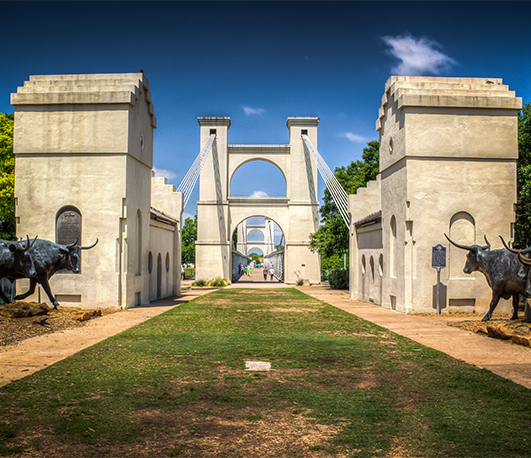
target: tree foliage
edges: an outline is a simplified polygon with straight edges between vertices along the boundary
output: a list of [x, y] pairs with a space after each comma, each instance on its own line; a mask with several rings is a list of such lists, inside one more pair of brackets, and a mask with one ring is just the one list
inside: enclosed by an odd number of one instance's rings
[[183, 226], [181, 235], [182, 239], [182, 253], [181, 258], [182, 262], [187, 264], [194, 263], [195, 265], [195, 242], [197, 238], [197, 215], [195, 215], [193, 219], [191, 218], [186, 218]]
[[0, 113], [0, 239], [14, 240], [16, 236], [15, 203], [14, 199], [15, 157], [13, 151], [14, 114], [4, 114]]
[[247, 260], [249, 264], [253, 261], [254, 261], [258, 264], [260, 264], [260, 255], [259, 255], [256, 253], [251, 253], [247, 258]]
[[524, 106], [522, 110], [519, 114], [518, 126], [519, 158], [517, 164], [517, 186], [518, 196], [516, 208], [515, 235], [514, 247], [521, 248], [531, 246], [531, 102]]
[[[310, 235], [310, 250], [314, 252], [318, 252], [323, 258], [327, 258], [348, 252], [349, 244], [348, 230], [328, 189], [325, 189], [324, 196], [324, 203], [320, 209], [322, 224], [318, 231]], [[367, 143], [367, 147], [363, 149], [362, 159], [351, 162], [351, 165], [336, 168], [334, 174], [342, 186], [345, 190], [347, 194], [354, 194], [358, 188], [365, 186], [370, 181], [376, 179], [379, 172], [379, 142], [375, 140]]]

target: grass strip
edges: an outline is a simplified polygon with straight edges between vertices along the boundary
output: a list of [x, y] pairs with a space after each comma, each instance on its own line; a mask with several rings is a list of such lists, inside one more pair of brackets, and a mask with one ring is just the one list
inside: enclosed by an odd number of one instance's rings
[[[106, 340], [48, 368], [0, 389], [0, 455], [5, 456], [115, 456], [162, 457], [166, 456], [357, 457], [400, 456], [417, 457], [530, 457], [531, 409], [530, 391], [512, 382], [459, 361], [326, 304], [293, 289], [231, 289], [212, 292]], [[270, 361], [271, 372], [245, 372], [245, 361]]]

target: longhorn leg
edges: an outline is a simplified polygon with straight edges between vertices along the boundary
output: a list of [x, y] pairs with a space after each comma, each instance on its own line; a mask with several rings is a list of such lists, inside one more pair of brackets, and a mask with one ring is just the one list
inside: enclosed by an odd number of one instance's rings
[[35, 292], [36, 284], [37, 283], [35, 279], [31, 277], [30, 281], [30, 285], [29, 289], [26, 293], [18, 295], [14, 298], [17, 300], [22, 300], [31, 295]]
[[47, 295], [49, 299], [53, 305], [56, 310], [59, 305], [59, 304], [53, 295], [51, 289], [49, 282], [47, 278], [43, 278], [41, 284]]
[[518, 319], [518, 312], [519, 298], [519, 294], [514, 294], [513, 297], [512, 305], [513, 307], [513, 314], [510, 320], [514, 320]]
[[12, 302], [7, 298], [7, 297], [3, 291], [1, 287], [0, 288], [0, 298], [7, 304]]
[[482, 321], [488, 321], [492, 318], [492, 314], [494, 310], [498, 304], [500, 297], [501, 296], [493, 291], [492, 296], [491, 302], [490, 303], [489, 310], [485, 316], [483, 317]]

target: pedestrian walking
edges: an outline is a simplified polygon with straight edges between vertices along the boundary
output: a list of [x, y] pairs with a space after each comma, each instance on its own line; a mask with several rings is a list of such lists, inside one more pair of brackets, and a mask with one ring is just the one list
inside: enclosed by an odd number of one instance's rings
[[267, 268], [264, 267], [263, 270], [263, 274], [264, 280], [267, 280], [268, 272]]
[[185, 278], [185, 266], [184, 262], [181, 266], [181, 279], [184, 280]]
[[273, 267], [271, 267], [269, 271], [270, 277], [271, 277], [270, 280], [271, 281], [273, 280], [274, 274], [275, 272]]

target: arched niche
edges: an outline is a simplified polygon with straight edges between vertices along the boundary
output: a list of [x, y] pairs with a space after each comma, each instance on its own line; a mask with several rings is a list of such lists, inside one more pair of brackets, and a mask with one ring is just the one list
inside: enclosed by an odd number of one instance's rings
[[[262, 159], [250, 159], [239, 164], [230, 177], [229, 186], [229, 196], [234, 197], [287, 197], [287, 182], [285, 173], [279, 166], [270, 160]], [[260, 191], [266, 195], [253, 195], [253, 193], [259, 193]]]
[[80, 210], [73, 206], [64, 206], [56, 213], [55, 228], [55, 235], [56, 243], [63, 245], [69, 245], [77, 241], [78, 244], [82, 244], [82, 216]]
[[[451, 217], [449, 224], [449, 237], [455, 242], [464, 245], [472, 245], [476, 244], [476, 226], [475, 219], [467, 212], [458, 212]], [[449, 251], [449, 274], [450, 278], [475, 278], [475, 273], [469, 274], [465, 274], [463, 270], [466, 260], [467, 251], [456, 247], [450, 244]]]
[[390, 263], [389, 261], [390, 267], [390, 277], [396, 277], [396, 271], [397, 249], [397, 224], [396, 219], [393, 214], [390, 221]]

